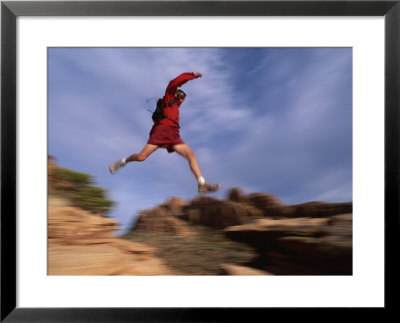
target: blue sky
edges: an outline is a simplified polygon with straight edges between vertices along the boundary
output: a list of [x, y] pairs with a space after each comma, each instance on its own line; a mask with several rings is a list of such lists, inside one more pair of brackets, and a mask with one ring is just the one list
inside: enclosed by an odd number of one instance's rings
[[140, 151], [147, 141], [152, 122], [149, 110], [154, 110], [156, 98], [162, 96], [169, 81], [183, 72], [202, 72], [204, 77], [186, 83], [182, 88], [188, 95], [180, 110], [181, 137], [195, 152], [203, 174], [208, 181], [221, 183], [221, 190], [211, 196], [224, 198], [231, 187], [240, 187], [245, 193], [265, 192], [279, 196], [287, 205], [312, 201], [344, 202], [352, 200], [352, 48], [48, 48], [48, 153], [54, 156], [60, 166], [91, 174], [98, 185], [108, 190], [108, 196], [117, 203], [110, 216], [116, 218], [125, 230], [131, 226], [140, 210], [152, 207], [172, 196], [190, 199], [197, 196], [197, 183], [188, 166], [187, 161], [177, 154], [169, 154], [163, 149], [156, 150], [144, 163], [130, 163], [114, 175], [109, 174], [108, 167], [111, 162]]

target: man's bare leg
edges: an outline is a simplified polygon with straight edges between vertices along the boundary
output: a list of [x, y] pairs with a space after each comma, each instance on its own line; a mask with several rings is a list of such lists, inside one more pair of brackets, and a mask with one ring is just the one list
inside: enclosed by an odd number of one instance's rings
[[196, 178], [199, 184], [199, 192], [205, 192], [214, 191], [219, 190], [220, 186], [219, 184], [215, 185], [210, 184], [204, 180], [204, 179], [201, 173], [200, 168], [197, 161], [195, 153], [193, 152], [187, 144], [178, 144], [173, 146], [174, 150], [183, 157], [188, 160], [190, 168], [192, 172]]
[[149, 155], [155, 151], [158, 147], [157, 145], [146, 144], [140, 153], [136, 154], [133, 154], [126, 158], [124, 158], [113, 163], [109, 168], [109, 169], [111, 173], [115, 173], [118, 169], [126, 165], [126, 163], [136, 161], [140, 162], [145, 160]]
[[173, 146], [174, 150], [180, 155], [184, 157], [184, 158], [188, 160], [190, 168], [197, 180], [201, 177], [202, 177], [199, 165], [198, 165], [195, 153], [193, 152], [187, 144], [178, 144]]
[[126, 163], [136, 161], [140, 162], [145, 160], [149, 155], [155, 151], [158, 147], [157, 145], [147, 144], [146, 144], [140, 153], [136, 154], [133, 154], [127, 158], [126, 159]]

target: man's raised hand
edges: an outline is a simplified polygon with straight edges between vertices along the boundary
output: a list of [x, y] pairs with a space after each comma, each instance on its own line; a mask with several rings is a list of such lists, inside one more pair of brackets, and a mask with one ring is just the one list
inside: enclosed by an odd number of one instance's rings
[[194, 74], [195, 79], [196, 78], [198, 78], [202, 77], [202, 73], [198, 72]]

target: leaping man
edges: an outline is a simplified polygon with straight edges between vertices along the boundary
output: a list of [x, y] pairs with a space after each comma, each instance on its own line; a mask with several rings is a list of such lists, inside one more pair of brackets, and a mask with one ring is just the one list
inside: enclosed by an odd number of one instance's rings
[[167, 149], [168, 153], [176, 152], [180, 155], [187, 159], [191, 170], [198, 182], [198, 192], [202, 193], [213, 192], [221, 188], [219, 184], [211, 184], [206, 181], [202, 175], [195, 154], [187, 144], [180, 138], [179, 125], [179, 109], [186, 97], [185, 92], [178, 88], [188, 81], [202, 77], [201, 73], [186, 72], [182, 74], [170, 81], [166, 89], [165, 94], [160, 103], [162, 107], [163, 117], [155, 122], [150, 132], [148, 142], [139, 153], [136, 153], [112, 163], [109, 169], [112, 174], [125, 165], [130, 162], [143, 162], [152, 153], [159, 148], [163, 148]]

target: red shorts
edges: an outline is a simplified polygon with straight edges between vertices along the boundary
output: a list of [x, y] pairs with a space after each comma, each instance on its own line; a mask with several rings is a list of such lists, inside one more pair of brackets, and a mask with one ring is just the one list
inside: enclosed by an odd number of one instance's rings
[[166, 148], [169, 153], [174, 152], [173, 146], [179, 144], [184, 144], [184, 141], [180, 138], [179, 129], [170, 127], [162, 124], [155, 124], [152, 128], [149, 135], [150, 137], [147, 143], [149, 144], [156, 145], [162, 148]]

